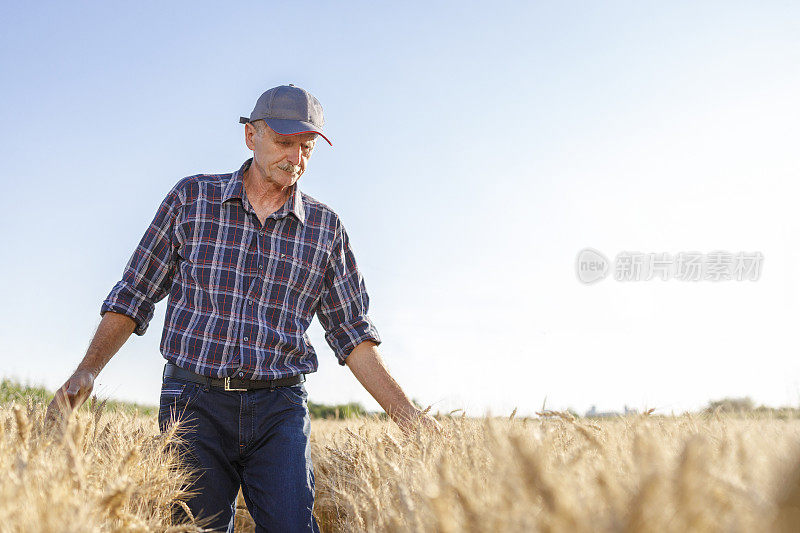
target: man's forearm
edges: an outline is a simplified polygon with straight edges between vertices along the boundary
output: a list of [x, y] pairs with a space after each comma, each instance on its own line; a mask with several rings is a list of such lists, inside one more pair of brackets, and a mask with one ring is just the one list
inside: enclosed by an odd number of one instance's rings
[[382, 360], [376, 344], [371, 341], [363, 341], [344, 360], [355, 376], [364, 387], [375, 399], [392, 419], [397, 422], [402, 419], [409, 419], [419, 414], [419, 410], [409, 399], [399, 385], [389, 373]]
[[126, 315], [107, 311], [103, 316], [86, 354], [76, 370], [88, 370], [96, 377], [106, 364], [128, 339], [136, 327], [135, 321]]

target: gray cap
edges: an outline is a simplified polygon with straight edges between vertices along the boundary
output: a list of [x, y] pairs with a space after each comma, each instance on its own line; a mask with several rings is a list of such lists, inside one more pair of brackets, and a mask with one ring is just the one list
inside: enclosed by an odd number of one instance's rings
[[264, 120], [271, 129], [280, 134], [289, 135], [304, 133], [317, 133], [330, 144], [330, 140], [321, 132], [324, 121], [322, 106], [316, 98], [305, 90], [290, 84], [272, 88], [263, 93], [258, 99], [250, 117], [240, 117], [240, 123], [244, 124], [258, 120]]

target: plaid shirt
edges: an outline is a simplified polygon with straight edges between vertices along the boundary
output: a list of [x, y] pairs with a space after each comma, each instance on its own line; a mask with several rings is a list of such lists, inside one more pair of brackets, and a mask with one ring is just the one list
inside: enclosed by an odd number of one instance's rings
[[287, 202], [261, 225], [246, 195], [241, 177], [253, 159], [247, 160], [237, 172], [215, 175], [195, 175], [180, 180], [167, 195], [124, 270], [123, 276], [102, 304], [101, 315], [108, 311], [124, 314], [136, 321], [135, 333], [143, 336], [154, 313], [154, 304], [169, 294], [165, 322], [160, 347], [165, 358], [179, 366], [207, 376], [252, 379], [271, 379], [317, 371], [318, 361], [306, 333], [315, 312], [326, 332], [325, 338], [342, 366], [351, 350], [364, 340], [382, 341], [368, 314], [369, 299], [343, 226], [337, 215], [326, 205], [301, 192], [295, 184]]

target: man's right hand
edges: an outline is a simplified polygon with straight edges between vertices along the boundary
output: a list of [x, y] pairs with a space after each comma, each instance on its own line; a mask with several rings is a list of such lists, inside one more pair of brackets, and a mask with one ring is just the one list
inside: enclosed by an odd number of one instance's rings
[[136, 322], [126, 315], [109, 311], [104, 314], [85, 356], [74, 373], [56, 393], [47, 410], [46, 418], [47, 422], [59, 420], [62, 414], [68, 414], [80, 407], [91, 394], [96, 377], [106, 364], [125, 342], [133, 332], [136, 326]]
[[90, 371], [86, 370], [77, 370], [55, 394], [48, 407], [46, 417], [47, 421], [55, 421], [60, 419], [62, 414], [67, 415], [73, 410], [79, 408], [92, 393], [95, 375]]

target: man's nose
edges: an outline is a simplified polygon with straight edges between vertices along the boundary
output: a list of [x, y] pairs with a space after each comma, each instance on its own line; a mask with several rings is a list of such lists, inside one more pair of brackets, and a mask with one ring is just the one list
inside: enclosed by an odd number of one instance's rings
[[289, 162], [295, 166], [299, 165], [301, 157], [302, 149], [300, 146], [293, 146], [289, 151], [288, 158]]

